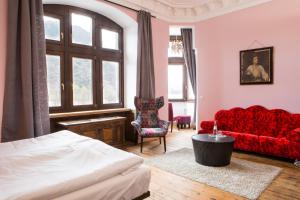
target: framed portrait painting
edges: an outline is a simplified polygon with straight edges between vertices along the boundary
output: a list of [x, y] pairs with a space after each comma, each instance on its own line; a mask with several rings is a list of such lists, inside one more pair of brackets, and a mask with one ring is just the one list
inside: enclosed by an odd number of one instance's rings
[[240, 84], [242, 85], [257, 84], [272, 84], [273, 82], [273, 47], [264, 47], [266, 48], [262, 48], [246, 50], [240, 51]]

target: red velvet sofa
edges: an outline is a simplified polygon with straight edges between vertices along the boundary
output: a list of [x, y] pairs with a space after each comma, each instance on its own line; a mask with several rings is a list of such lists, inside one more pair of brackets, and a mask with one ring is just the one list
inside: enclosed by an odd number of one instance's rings
[[[234, 148], [237, 149], [254, 152], [281, 157], [292, 159], [300, 159], [300, 114], [293, 114], [281, 109], [277, 109], [269, 110], [261, 106], [256, 105], [245, 109], [236, 107], [229, 110], [220, 110], [215, 115], [215, 120], [217, 121], [218, 129], [221, 130], [223, 134], [231, 136], [235, 138]], [[202, 121], [200, 125], [201, 129], [198, 134], [205, 133], [211, 133], [213, 128], [214, 122], [212, 121]]]

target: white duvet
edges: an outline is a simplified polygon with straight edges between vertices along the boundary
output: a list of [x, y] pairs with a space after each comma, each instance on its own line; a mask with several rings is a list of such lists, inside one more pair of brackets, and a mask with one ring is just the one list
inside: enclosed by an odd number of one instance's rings
[[78, 135], [68, 131], [61, 131], [52, 134], [35, 138], [0, 144], [0, 199], [52, 199], [66, 194], [89, 186], [126, 172], [138, 167], [143, 163], [143, 159], [133, 154], [122, 151], [112, 147], [102, 142]]

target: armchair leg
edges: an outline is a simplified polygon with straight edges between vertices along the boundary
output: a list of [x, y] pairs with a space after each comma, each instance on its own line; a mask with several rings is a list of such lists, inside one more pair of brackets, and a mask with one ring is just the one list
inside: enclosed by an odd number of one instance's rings
[[141, 135], [141, 142], [140, 147], [140, 151], [142, 154], [143, 142], [143, 137]]
[[159, 141], [161, 145], [161, 137], [159, 137]]
[[166, 153], [166, 137], [165, 139], [166, 136], [163, 137], [164, 143], [164, 150]]
[[173, 125], [173, 121], [171, 121], [171, 132], [172, 134]]
[[135, 140], [135, 144], [138, 145], [138, 141], [139, 135], [135, 129], [134, 130]]

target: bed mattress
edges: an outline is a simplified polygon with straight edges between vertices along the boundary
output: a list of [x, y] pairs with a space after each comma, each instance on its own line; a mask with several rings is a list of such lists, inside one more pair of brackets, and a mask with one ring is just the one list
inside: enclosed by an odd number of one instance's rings
[[117, 149], [97, 140], [75, 134], [69, 131], [62, 131], [35, 138], [5, 143], [0, 144], [0, 189], [1, 187], [0, 199], [45, 199], [64, 198], [69, 196], [67, 195], [77, 194], [87, 188], [97, 188], [97, 186], [105, 188], [101, 183], [105, 182], [109, 183], [110, 180], [116, 181], [119, 178], [126, 180], [126, 175], [132, 174], [135, 170], [148, 171], [144, 168], [140, 168], [143, 162], [142, 158], [130, 153]]
[[59, 200], [118, 200], [131, 200], [145, 193], [149, 190], [150, 176], [151, 178], [150, 169], [143, 165], [135, 169], [131, 170], [129, 173], [121, 174], [99, 183], [97, 183], [86, 188], [84, 188], [62, 196], [54, 199]]

